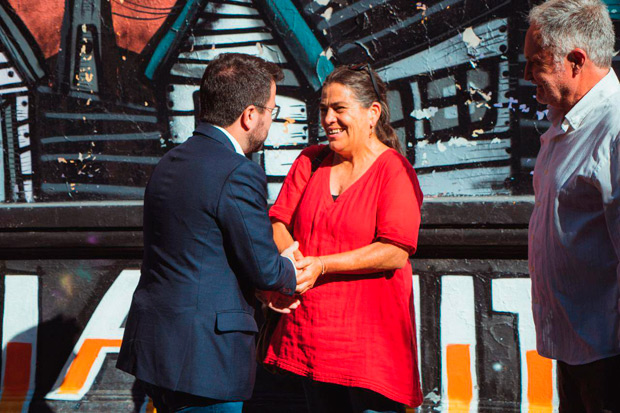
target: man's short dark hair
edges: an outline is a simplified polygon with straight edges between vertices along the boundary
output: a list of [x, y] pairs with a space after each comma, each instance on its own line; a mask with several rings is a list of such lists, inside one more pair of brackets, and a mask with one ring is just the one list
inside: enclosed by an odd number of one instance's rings
[[[248, 106], [253, 105], [265, 106], [270, 97], [272, 82], [277, 82], [283, 79], [283, 73], [279, 66], [255, 56], [237, 53], [225, 53], [218, 56], [208, 64], [201, 81], [200, 96], [200, 120], [222, 127], [226, 127], [232, 124]], [[262, 113], [264, 109], [259, 107], [257, 109]]]

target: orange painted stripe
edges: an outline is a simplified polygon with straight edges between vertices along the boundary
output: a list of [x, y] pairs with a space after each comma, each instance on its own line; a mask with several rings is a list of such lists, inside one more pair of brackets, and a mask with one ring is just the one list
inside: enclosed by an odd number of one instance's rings
[[449, 412], [464, 411], [469, 411], [470, 405], [473, 398], [473, 386], [471, 372], [470, 345], [466, 344], [451, 344], [446, 346], [447, 372], [447, 392], [449, 403]]
[[72, 363], [58, 391], [59, 394], [77, 394], [82, 389], [86, 382], [88, 375], [91, 370], [93, 364], [103, 347], [120, 347], [122, 340], [118, 339], [86, 339]]
[[2, 397], [0, 400], [0, 411], [21, 411], [23, 403], [29, 390], [30, 382], [32, 350], [32, 343], [8, 342], [6, 349], [6, 364], [4, 374], [4, 380], [2, 392]]
[[146, 408], [146, 413], [157, 413], [157, 409], [155, 409], [153, 403], [152, 399], [149, 398], [148, 401]]
[[527, 367], [528, 373], [528, 389], [527, 394], [530, 407], [529, 412], [552, 412], [553, 394], [552, 365], [552, 361], [539, 355], [536, 350], [531, 350], [526, 352]]

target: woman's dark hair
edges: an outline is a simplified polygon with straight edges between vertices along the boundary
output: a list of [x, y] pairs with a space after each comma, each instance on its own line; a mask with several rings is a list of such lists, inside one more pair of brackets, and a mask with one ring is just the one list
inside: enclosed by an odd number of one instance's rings
[[338, 66], [334, 70], [326, 79], [322, 87], [324, 87], [332, 83], [337, 83], [347, 87], [352, 91], [356, 99], [362, 107], [369, 108], [373, 102], [378, 102], [381, 107], [381, 115], [375, 127], [375, 132], [379, 140], [388, 146], [402, 153], [402, 148], [394, 130], [390, 124], [390, 112], [386, 96], [387, 88], [384, 82], [370, 66], [369, 64], [357, 64], [359, 65]]
[[262, 113], [264, 109], [259, 107], [266, 105], [270, 97], [272, 82], [277, 82], [283, 79], [283, 73], [279, 66], [255, 56], [237, 53], [225, 53], [218, 56], [208, 64], [201, 82], [200, 95], [200, 111], [199, 116], [200, 120], [222, 127], [226, 127], [232, 124], [243, 112], [249, 105], [257, 105], [258, 111]]

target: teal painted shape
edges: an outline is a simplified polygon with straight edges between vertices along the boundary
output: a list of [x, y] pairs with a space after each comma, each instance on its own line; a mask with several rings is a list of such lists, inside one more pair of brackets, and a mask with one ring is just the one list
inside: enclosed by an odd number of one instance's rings
[[180, 42], [180, 38], [185, 32], [189, 26], [190, 14], [199, 7], [205, 0], [188, 0], [170, 28], [159, 43], [156, 48], [145, 70], [145, 74], [148, 79], [153, 80], [157, 70], [167, 59], [169, 54], [173, 49], [176, 43]]
[[317, 91], [321, 86], [326, 77], [333, 71], [334, 66], [324, 54], [323, 49], [321, 45], [291, 0], [265, 0], [266, 7], [265, 11], [276, 31], [281, 37], [291, 54], [295, 57], [296, 61], [310, 85]]
[[602, 0], [607, 4], [610, 14], [611, 18], [614, 20], [620, 20], [620, 0]]
[[6, 10], [4, 5], [0, 3], [0, 20], [3, 22], [0, 26], [0, 42], [11, 58], [17, 66], [18, 70], [27, 78], [27, 82], [31, 84], [35, 83], [40, 79], [45, 76], [45, 70], [42, 62], [37, 56], [24, 35], [13, 21]]

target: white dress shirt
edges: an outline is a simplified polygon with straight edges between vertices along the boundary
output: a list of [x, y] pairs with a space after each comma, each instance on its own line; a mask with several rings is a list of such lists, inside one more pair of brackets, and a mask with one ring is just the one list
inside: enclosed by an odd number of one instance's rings
[[535, 207], [529, 223], [529, 267], [532, 283], [532, 304], [537, 336], [537, 349], [542, 356], [557, 359], [573, 365], [586, 363], [620, 354], [620, 312], [619, 308], [620, 258], [620, 84], [612, 68], [564, 117], [557, 109], [550, 107], [549, 115], [552, 125], [541, 137], [541, 147], [534, 170]]

